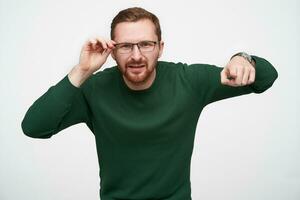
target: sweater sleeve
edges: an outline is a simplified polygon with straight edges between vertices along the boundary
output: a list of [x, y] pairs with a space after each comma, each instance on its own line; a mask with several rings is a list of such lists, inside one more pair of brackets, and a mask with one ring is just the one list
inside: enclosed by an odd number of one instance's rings
[[255, 81], [251, 84], [246, 86], [234, 87], [221, 84], [221, 79], [220, 74], [223, 68], [214, 65], [200, 64], [195, 64], [187, 66], [188, 76], [190, 80], [189, 82], [196, 93], [196, 96], [203, 102], [203, 106], [216, 101], [228, 98], [242, 95], [252, 93], [261, 93], [265, 91], [272, 86], [272, 85], [277, 78], [278, 74], [275, 68], [268, 61], [263, 58], [254, 55], [252, 56], [256, 63], [255, 69], [256, 69]]
[[53, 135], [66, 128], [70, 126], [78, 123], [85, 122], [89, 128], [93, 131], [91, 120], [91, 113], [84, 94], [82, 85], [80, 88], [75, 87], [70, 81], [67, 75], [55, 85], [51, 87], [29, 107], [22, 121], [21, 126], [24, 133], [26, 135], [33, 138], [49, 138]]

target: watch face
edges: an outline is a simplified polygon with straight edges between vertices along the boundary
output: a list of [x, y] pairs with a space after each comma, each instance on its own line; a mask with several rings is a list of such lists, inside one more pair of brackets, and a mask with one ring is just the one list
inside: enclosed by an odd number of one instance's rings
[[240, 56], [244, 58], [250, 63], [252, 63], [252, 59], [253, 60], [251, 56], [248, 54], [244, 52], [240, 52], [236, 54], [231, 57], [232, 58], [235, 56]]
[[252, 57], [248, 54], [244, 52], [243, 51], [240, 55], [246, 59], [251, 63], [252, 61]]

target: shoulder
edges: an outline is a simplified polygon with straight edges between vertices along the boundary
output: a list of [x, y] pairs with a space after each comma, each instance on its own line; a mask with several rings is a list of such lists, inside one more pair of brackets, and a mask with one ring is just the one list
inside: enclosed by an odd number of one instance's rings
[[163, 67], [161, 68], [166, 68], [170, 69], [174, 68], [175, 69], [189, 69], [194, 68], [203, 69], [208, 67], [212, 67], [216, 65], [209, 64], [197, 63], [189, 64], [182, 62], [178, 62], [174, 63], [176, 62], [164, 61], [158, 61], [158, 66]]
[[184, 66], [187, 65], [186, 63], [178, 62], [177, 63], [168, 61], [158, 61], [158, 67], [169, 70], [173, 70]]
[[93, 82], [97, 81], [95, 82], [104, 82], [109, 81], [113, 79], [114, 79], [119, 76], [119, 71], [117, 67], [118, 66], [114, 66], [112, 67], [103, 69], [103, 70], [97, 72], [90, 77], [91, 81]]
[[197, 63], [189, 64], [181, 62], [176, 62], [178, 63], [166, 61], [159, 61], [158, 64], [159, 67], [164, 70], [175, 71], [177, 72], [175, 73], [185, 74], [189, 75], [189, 74], [193, 75], [198, 74], [206, 74], [209, 69], [217, 67], [215, 65], [209, 64]]
[[178, 62], [177, 63], [168, 61], [158, 61], [157, 65], [157, 69], [158, 69], [160, 73], [168, 76], [172, 76], [179, 73], [187, 64], [186, 63]]
[[119, 77], [119, 74], [117, 66], [112, 66], [114, 67], [106, 68], [93, 74], [86, 80], [82, 86], [83, 91], [84, 90], [88, 90], [91, 89], [96, 85], [98, 86], [96, 87], [106, 86], [109, 84], [115, 83], [117, 81], [113, 81]]
[[118, 70], [117, 66], [113, 66], [113, 67], [102, 69], [104, 70], [99, 71], [93, 75], [93, 78], [96, 79], [102, 79], [116, 76], [117, 74], [118, 76]]

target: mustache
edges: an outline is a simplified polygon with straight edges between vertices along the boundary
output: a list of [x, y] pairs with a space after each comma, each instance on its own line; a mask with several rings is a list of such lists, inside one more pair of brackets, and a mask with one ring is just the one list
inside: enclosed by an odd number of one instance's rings
[[130, 66], [131, 65], [136, 66], [143, 65], [147, 65], [147, 63], [145, 62], [130, 62], [126, 64], [126, 66]]

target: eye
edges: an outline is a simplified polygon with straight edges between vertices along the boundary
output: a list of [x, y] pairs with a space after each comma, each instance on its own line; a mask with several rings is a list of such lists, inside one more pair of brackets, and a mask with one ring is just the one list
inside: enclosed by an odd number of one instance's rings
[[153, 46], [153, 42], [147, 41], [143, 41], [139, 43], [139, 46], [143, 48], [144, 46], [144, 48], [147, 47], [152, 47]]
[[119, 48], [124, 49], [131, 49], [132, 48], [132, 44], [128, 43], [124, 43], [126, 44], [120, 44]]

